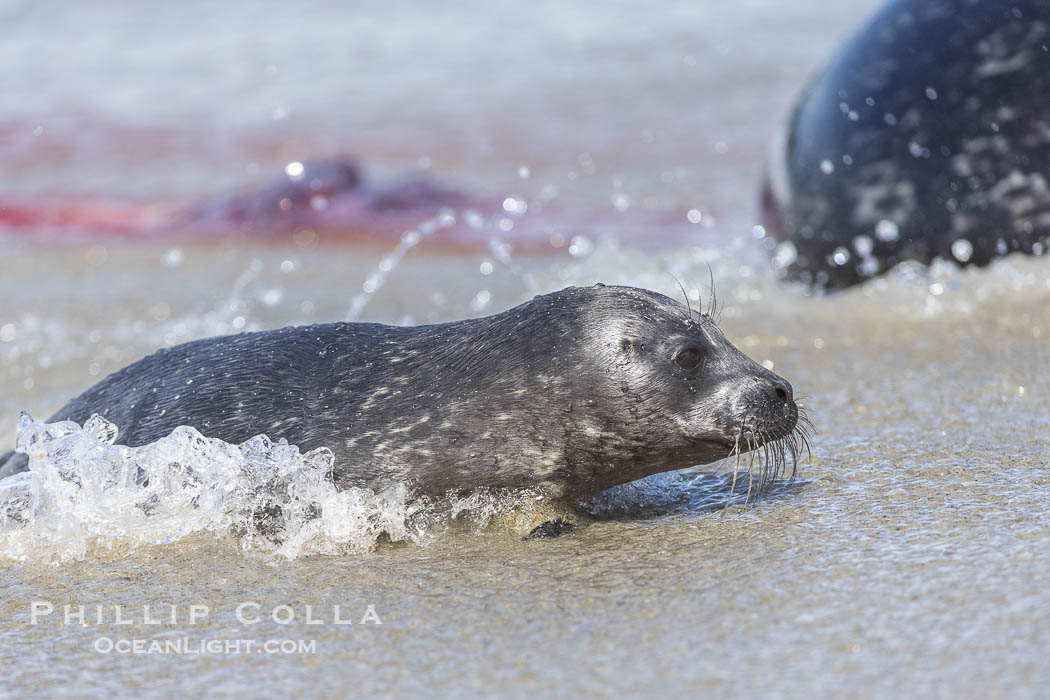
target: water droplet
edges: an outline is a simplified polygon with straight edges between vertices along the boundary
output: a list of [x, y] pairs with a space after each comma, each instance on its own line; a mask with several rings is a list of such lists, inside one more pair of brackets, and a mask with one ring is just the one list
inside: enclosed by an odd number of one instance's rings
[[870, 237], [865, 235], [858, 235], [853, 240], [853, 247], [855, 252], [859, 255], [863, 257], [870, 255], [872, 252], [874, 247], [874, 243]]
[[695, 208], [688, 211], [686, 217], [689, 222], [694, 224], [698, 224], [702, 221], [703, 215], [701, 211]]
[[282, 288], [272, 288], [267, 290], [261, 294], [260, 298], [263, 304], [269, 307], [273, 307], [279, 304], [283, 299], [284, 294]]
[[177, 267], [182, 264], [184, 257], [183, 252], [178, 248], [173, 248], [166, 252], [163, 258], [163, 264], [167, 267], [172, 268]]
[[286, 164], [284, 170], [287, 176], [291, 179], [297, 181], [303, 178], [305, 171], [303, 163], [299, 161], [293, 161]]
[[960, 262], [968, 262], [972, 256], [973, 252], [973, 246], [971, 242], [964, 238], [960, 238], [952, 243], [951, 250], [953, 257]]
[[820, 166], [820, 170], [825, 174], [829, 174], [833, 173], [835, 168], [833, 163], [829, 160], [826, 159], [821, 161]]
[[878, 273], [880, 269], [880, 263], [875, 257], [865, 257], [857, 267], [860, 274], [865, 277], [869, 277]]
[[569, 251], [571, 255], [579, 257], [588, 255], [593, 251], [594, 245], [586, 236], [574, 236], [571, 241], [569, 248]]
[[883, 219], [878, 222], [875, 227], [875, 236], [881, 241], [889, 242], [896, 241], [899, 237], [899, 228], [897, 224], [890, 220]]
[[91, 415], [85, 422], [83, 426], [84, 431], [88, 433], [101, 442], [108, 444], [114, 443], [118, 434], [118, 429], [116, 425], [107, 421], [96, 413]]
[[523, 198], [515, 195], [507, 196], [503, 201], [502, 206], [506, 212], [516, 215], [523, 215], [527, 210], [527, 204]]
[[779, 244], [775, 250], [772, 259], [773, 264], [776, 268], [781, 269], [788, 267], [796, 261], [798, 257], [797, 249], [791, 241], [786, 241]]
[[471, 303], [472, 310], [482, 310], [488, 305], [491, 300], [491, 292], [483, 289], [477, 292]]
[[158, 322], [162, 322], [166, 320], [170, 317], [170, 307], [167, 303], [159, 302], [151, 307], [150, 312], [151, 316]]

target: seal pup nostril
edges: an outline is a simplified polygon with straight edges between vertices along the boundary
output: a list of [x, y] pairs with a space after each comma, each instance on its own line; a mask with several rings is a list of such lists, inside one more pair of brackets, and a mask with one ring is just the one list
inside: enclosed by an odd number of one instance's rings
[[793, 389], [790, 383], [778, 377], [774, 379], [772, 389], [773, 387], [772, 395], [775, 401], [789, 404], [793, 402]]

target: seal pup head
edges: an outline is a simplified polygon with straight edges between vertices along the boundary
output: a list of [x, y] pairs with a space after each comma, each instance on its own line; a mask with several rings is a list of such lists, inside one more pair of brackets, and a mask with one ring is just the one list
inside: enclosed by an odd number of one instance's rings
[[[760, 466], [756, 481], [749, 478], [749, 484], [761, 492], [790, 466], [793, 475], [800, 452], [807, 447], [807, 418], [796, 402], [791, 383], [747, 357], [725, 337], [710, 314], [694, 310], [660, 294], [636, 288], [598, 285], [556, 293], [572, 300], [574, 324], [585, 342], [576, 344], [586, 353], [574, 356], [577, 376], [584, 379], [582, 407], [567, 451], [572, 463], [593, 465], [595, 455], [603, 455], [606, 471], [589, 475], [604, 486], [622, 483], [655, 473], [737, 457], [752, 452], [749, 467]], [[580, 456], [571, 460], [574, 446]]]

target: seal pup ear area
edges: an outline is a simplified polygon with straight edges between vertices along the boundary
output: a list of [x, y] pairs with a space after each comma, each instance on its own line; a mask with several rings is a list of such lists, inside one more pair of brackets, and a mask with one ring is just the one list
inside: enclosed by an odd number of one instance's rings
[[646, 343], [638, 341], [629, 337], [623, 337], [620, 341], [618, 346], [620, 351], [624, 354], [631, 355], [637, 355], [644, 352], [646, 349]]

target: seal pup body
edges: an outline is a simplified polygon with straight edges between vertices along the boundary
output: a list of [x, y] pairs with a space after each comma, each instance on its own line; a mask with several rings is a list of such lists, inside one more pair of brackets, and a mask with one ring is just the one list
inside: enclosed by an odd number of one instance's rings
[[435, 496], [479, 488], [538, 488], [558, 501], [579, 501], [614, 486], [660, 472], [707, 463], [768, 443], [794, 445], [798, 415], [790, 383], [752, 361], [725, 338], [712, 319], [657, 293], [626, 287], [596, 287], [563, 289], [492, 316], [430, 326], [404, 327], [355, 323], [323, 324], [205, 339], [159, 351], [107, 377], [57, 412], [49, 421], [70, 420], [82, 423], [96, 412], [119, 427], [118, 443], [135, 446], [155, 441], [181, 425], [192, 425], [206, 435], [237, 444], [261, 433], [309, 449], [328, 446], [335, 455], [334, 480], [338, 489], [353, 486], [379, 489], [405, 482], [418, 494]]

